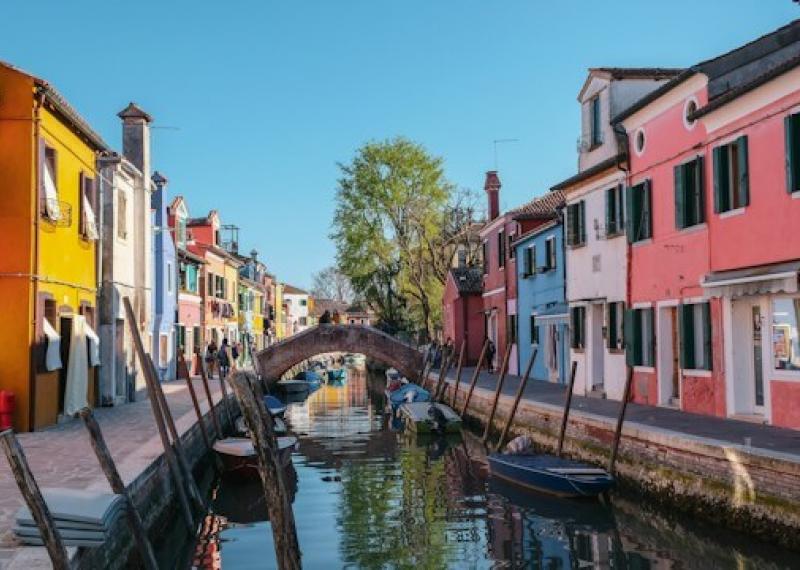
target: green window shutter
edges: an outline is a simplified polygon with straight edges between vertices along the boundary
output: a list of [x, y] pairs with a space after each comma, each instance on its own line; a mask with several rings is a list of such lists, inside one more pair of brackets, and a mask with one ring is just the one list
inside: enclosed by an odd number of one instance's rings
[[574, 228], [575, 224], [574, 213], [574, 204], [567, 205], [567, 245], [574, 245]]
[[605, 190], [606, 204], [606, 235], [612, 234], [616, 232], [616, 226], [614, 217], [612, 211], [614, 207], [614, 189], [609, 188]]
[[571, 310], [571, 321], [570, 325], [571, 348], [576, 349], [578, 348], [578, 307], [573, 307]]
[[676, 165], [673, 170], [674, 172], [674, 186], [675, 208], [675, 221], [677, 229], [682, 229], [686, 227], [686, 211], [685, 190], [684, 179], [685, 165]]
[[705, 213], [706, 208], [705, 201], [705, 176], [704, 157], [699, 155], [696, 160], [693, 200], [695, 205], [697, 216], [697, 222], [700, 223], [705, 222], [706, 218]]
[[682, 369], [694, 369], [693, 346], [693, 305], [680, 304], [677, 311], [679, 323], [678, 322], [679, 340], [679, 357], [680, 365]]
[[790, 115], [785, 117], [784, 121], [785, 131], [785, 154], [786, 176], [787, 192], [792, 193], [797, 190], [798, 182], [795, 176], [795, 171], [797, 167], [795, 163], [795, 141], [797, 137], [795, 129], [796, 123], [795, 119], [796, 115]]
[[642, 206], [643, 231], [644, 239], [652, 238], [653, 233], [652, 224], [652, 201], [651, 182], [650, 180], [646, 180], [643, 187]]
[[616, 303], [607, 303], [606, 308], [608, 317], [607, 320], [607, 346], [610, 350], [616, 348], [617, 339], [616, 338], [616, 323], [617, 319], [616, 310]]
[[586, 242], [585, 211], [585, 201], [582, 200], [579, 204], [579, 218], [580, 222], [579, 224], [580, 232], [579, 236], [581, 245]]
[[631, 244], [634, 240], [635, 233], [634, 220], [636, 217], [634, 206], [634, 198], [635, 186], [631, 186], [626, 189], [625, 196], [625, 209], [627, 213], [627, 221], [626, 225], [627, 241]]
[[626, 353], [626, 362], [628, 366], [633, 366], [637, 364], [636, 355], [636, 327], [637, 315], [636, 311], [632, 309], [625, 310], [624, 319], [624, 342]]
[[736, 146], [738, 155], [739, 179], [739, 203], [740, 207], [749, 205], [749, 178], [748, 155], [748, 141], [747, 136], [742, 136], [738, 138]]
[[723, 212], [723, 199], [722, 195], [723, 191], [723, 168], [728, 165], [723, 165], [723, 155], [724, 147], [715, 147], [712, 152], [713, 158], [713, 170], [714, 192], [714, 209], [715, 213]]
[[624, 228], [625, 217], [624, 198], [624, 185], [620, 183], [617, 187], [615, 195], [617, 213], [617, 230], [621, 232]]
[[702, 304], [703, 332], [703, 338], [704, 360], [706, 370], [712, 370], [713, 368], [712, 358], [713, 354], [712, 341], [712, 329], [710, 305], [709, 301]]

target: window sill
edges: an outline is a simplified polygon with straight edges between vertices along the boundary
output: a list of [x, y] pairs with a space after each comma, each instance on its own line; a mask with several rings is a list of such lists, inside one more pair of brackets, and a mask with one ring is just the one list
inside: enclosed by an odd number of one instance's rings
[[678, 234], [690, 234], [706, 230], [708, 226], [706, 222], [701, 222], [682, 228], [678, 229]]
[[648, 238], [633, 242], [631, 243], [632, 247], [636, 248], [637, 247], [641, 247], [645, 246], [650, 245], [654, 242], [652, 238]]
[[796, 190], [790, 194], [792, 199], [800, 199], [800, 190]]
[[655, 367], [651, 366], [639, 365], [634, 365], [634, 372], [647, 373], [655, 373]]
[[746, 207], [738, 208], [719, 213], [719, 218], [722, 219], [733, 217], [741, 215], [745, 213]]
[[578, 249], [586, 246], [587, 245], [584, 241], [583, 243], [575, 244], [569, 244], [568, 247], [570, 249]]
[[571, 347], [571, 351], [577, 354], [583, 354], [585, 351], [585, 349], [581, 347], [577, 348], [573, 347]]
[[712, 377], [712, 371], [703, 369], [680, 369], [683, 376], [701, 377], [708, 378]]
[[609, 354], [616, 355], [624, 354], [625, 353], [625, 349], [619, 348], [610, 348], [606, 350]]
[[608, 240], [624, 236], [626, 232], [622, 231], [615, 231], [617, 232], [610, 233], [606, 235], [606, 240]]
[[771, 380], [789, 381], [796, 382], [800, 382], [800, 370], [774, 369], [772, 369], [771, 374]]

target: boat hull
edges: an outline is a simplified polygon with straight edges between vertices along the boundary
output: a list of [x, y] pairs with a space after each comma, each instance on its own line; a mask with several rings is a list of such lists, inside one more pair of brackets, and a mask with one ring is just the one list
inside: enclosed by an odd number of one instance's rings
[[[537, 455], [522, 456], [501, 454], [489, 454], [488, 459], [491, 475], [510, 484], [530, 490], [567, 498], [588, 497], [595, 497], [614, 487], [614, 478], [601, 470], [595, 470], [584, 464], [551, 456]], [[583, 469], [587, 474], [568, 473], [564, 471], [579, 472]]]

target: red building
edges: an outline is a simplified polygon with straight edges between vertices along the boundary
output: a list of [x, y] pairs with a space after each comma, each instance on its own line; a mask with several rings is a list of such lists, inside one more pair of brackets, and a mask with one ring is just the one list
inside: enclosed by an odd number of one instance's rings
[[444, 340], [452, 338], [456, 351], [460, 350], [462, 342], [466, 342], [465, 349], [465, 365], [475, 365], [480, 357], [480, 353], [484, 339], [484, 323], [482, 293], [482, 273], [480, 268], [459, 267], [451, 269], [447, 277], [443, 298], [443, 320]]
[[627, 357], [635, 372], [634, 395], [636, 401], [714, 415], [749, 419], [800, 429], [800, 289], [797, 284], [800, 262], [800, 20], [730, 52], [689, 69], [624, 112], [617, 120], [628, 134], [630, 157], [626, 207], [630, 247], [629, 302], [625, 328]]

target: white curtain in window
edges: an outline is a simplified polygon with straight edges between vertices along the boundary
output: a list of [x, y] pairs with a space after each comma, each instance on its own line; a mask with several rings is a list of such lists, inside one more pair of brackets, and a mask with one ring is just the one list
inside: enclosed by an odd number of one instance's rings
[[83, 200], [84, 224], [83, 232], [86, 237], [91, 240], [95, 240], [99, 239], [96, 222], [95, 215], [90, 203], [86, 195], [84, 195], [82, 199]]
[[88, 356], [86, 346], [86, 318], [80, 315], [75, 315], [72, 319], [72, 327], [70, 345], [70, 349], [67, 366], [67, 375], [64, 405], [64, 414], [69, 417], [73, 415], [83, 408], [88, 406]]
[[53, 167], [50, 161], [44, 160], [43, 179], [45, 206], [45, 211], [47, 216], [53, 220], [58, 220], [61, 214], [59, 205], [57, 189]]
[[89, 366], [95, 367], [100, 365], [100, 338], [87, 322], [85, 326], [85, 330], [88, 346], [88, 358]]
[[45, 358], [45, 367], [47, 371], [52, 371], [63, 368], [60, 353], [60, 336], [50, 323], [46, 318], [43, 323], [43, 331], [46, 337], [47, 343]]

